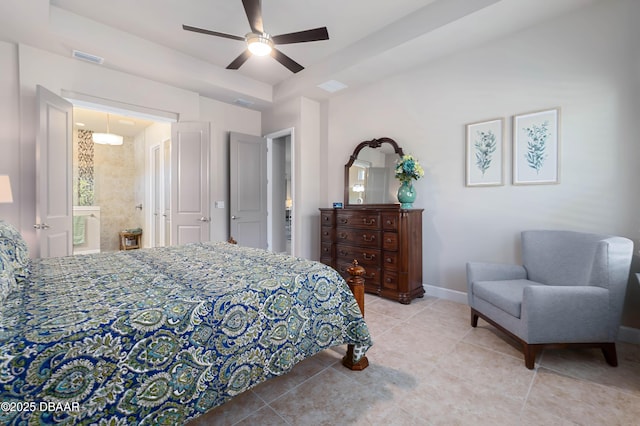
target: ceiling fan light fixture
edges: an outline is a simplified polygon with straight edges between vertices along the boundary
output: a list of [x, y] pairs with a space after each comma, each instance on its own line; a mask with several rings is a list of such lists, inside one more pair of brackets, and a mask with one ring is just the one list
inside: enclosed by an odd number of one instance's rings
[[264, 33], [262, 34], [250, 33], [246, 35], [246, 39], [249, 51], [254, 55], [259, 56], [265, 56], [270, 54], [273, 48], [273, 42], [271, 38], [268, 34]]

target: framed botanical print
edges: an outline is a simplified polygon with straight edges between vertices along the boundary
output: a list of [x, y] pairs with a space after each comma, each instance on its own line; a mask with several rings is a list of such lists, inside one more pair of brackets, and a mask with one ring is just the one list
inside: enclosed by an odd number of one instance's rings
[[552, 184], [559, 183], [560, 165], [560, 145], [559, 134], [560, 108], [546, 110], [516, 115], [513, 120], [513, 184]]
[[499, 118], [486, 121], [468, 124], [466, 126], [466, 186], [490, 186], [503, 185], [504, 171], [504, 155], [503, 151], [504, 141], [504, 119]]

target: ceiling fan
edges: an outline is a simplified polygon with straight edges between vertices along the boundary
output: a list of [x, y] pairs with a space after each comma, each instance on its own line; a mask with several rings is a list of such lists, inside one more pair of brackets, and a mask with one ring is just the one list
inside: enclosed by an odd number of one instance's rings
[[259, 56], [264, 56], [269, 54], [288, 69], [294, 73], [301, 71], [304, 67], [277, 49], [276, 50], [275, 45], [298, 43], [325, 40], [329, 39], [327, 28], [323, 27], [274, 36], [264, 32], [262, 19], [261, 0], [242, 0], [243, 5], [250, 25], [251, 31], [243, 37], [204, 29], [186, 25], [182, 25], [184, 30], [197, 32], [210, 35], [247, 42], [247, 49], [242, 53], [225, 68], [230, 69], [237, 69], [245, 63], [252, 54]]

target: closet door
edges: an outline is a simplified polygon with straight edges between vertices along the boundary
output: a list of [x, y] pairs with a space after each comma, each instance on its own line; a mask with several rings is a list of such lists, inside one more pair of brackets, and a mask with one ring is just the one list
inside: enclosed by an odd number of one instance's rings
[[231, 132], [230, 137], [230, 234], [240, 245], [266, 249], [267, 245], [267, 152], [266, 141], [261, 137]]
[[210, 207], [209, 156], [210, 139], [209, 124], [196, 122], [179, 122], [172, 125], [171, 151], [172, 162], [171, 167], [171, 245], [182, 245], [188, 243], [210, 241]]

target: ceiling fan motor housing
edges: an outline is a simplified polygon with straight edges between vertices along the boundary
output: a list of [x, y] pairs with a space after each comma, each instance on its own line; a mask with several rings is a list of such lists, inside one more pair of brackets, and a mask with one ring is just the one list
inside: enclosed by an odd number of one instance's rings
[[266, 33], [258, 33], [250, 32], [245, 35], [245, 37], [249, 50], [255, 55], [260, 56], [264, 56], [269, 54], [272, 50], [274, 46], [274, 43], [270, 35]]

